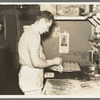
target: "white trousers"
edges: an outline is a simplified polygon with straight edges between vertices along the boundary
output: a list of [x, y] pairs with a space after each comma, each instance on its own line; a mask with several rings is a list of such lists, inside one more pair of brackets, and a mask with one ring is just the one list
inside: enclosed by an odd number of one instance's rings
[[[34, 72], [34, 70], [32, 70], [32, 68], [29, 68], [28, 66], [21, 66], [21, 68], [19, 72], [18, 77], [19, 77], [19, 86], [22, 91], [25, 95], [43, 95], [43, 93], [42, 93], [42, 87], [38, 87], [38, 83], [35, 83], [37, 78], [34, 78], [34, 77], [38, 77], [34, 75], [35, 72]], [[34, 77], [33, 76], [34, 76]]]

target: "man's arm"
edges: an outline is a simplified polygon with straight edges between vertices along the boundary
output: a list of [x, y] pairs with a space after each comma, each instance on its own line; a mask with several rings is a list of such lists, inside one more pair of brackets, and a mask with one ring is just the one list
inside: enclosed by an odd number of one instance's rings
[[35, 48], [31, 48], [29, 51], [30, 53], [31, 61], [33, 66], [37, 68], [44, 68], [49, 67], [54, 65], [58, 65], [62, 62], [61, 59], [60, 57], [59, 59], [59, 57], [48, 60], [43, 60], [45, 59], [40, 58], [40, 54], [39, 49]]

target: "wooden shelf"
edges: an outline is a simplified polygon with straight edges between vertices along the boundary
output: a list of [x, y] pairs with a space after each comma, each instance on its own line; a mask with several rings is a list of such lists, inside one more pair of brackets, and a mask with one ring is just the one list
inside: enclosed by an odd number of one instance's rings
[[100, 39], [96, 38], [92, 39], [88, 39], [88, 41], [98, 43], [100, 43]]
[[65, 17], [67, 16], [55, 16], [55, 20], [84, 20], [88, 17], [86, 16], [74, 16], [76, 17], [70, 16]]

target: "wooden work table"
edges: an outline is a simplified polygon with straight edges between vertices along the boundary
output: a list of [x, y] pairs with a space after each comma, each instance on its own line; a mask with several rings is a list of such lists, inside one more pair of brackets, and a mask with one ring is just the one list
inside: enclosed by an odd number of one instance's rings
[[[100, 80], [88, 80], [84, 78], [81, 78], [85, 76], [82, 76], [81, 72], [75, 72], [73, 73], [59, 73], [57, 74], [56, 72], [55, 76], [58, 76], [58, 78], [54, 77], [55, 78], [47, 78], [45, 83], [44, 90], [44, 94], [47, 95], [57, 95], [72, 96], [77, 96], [81, 97], [80, 96], [84, 97], [87, 96], [91, 96], [95, 97], [96, 95], [96, 97], [100, 96]], [[64, 77], [61, 77], [62, 76]]]
[[70, 79], [47, 79], [46, 82], [44, 89], [44, 94], [47, 95], [64, 95], [69, 96], [67, 95], [78, 96], [85, 96], [83, 97], [88, 96], [100, 96], [100, 81], [95, 82], [97, 81], [85, 81], [87, 82], [78, 80]]

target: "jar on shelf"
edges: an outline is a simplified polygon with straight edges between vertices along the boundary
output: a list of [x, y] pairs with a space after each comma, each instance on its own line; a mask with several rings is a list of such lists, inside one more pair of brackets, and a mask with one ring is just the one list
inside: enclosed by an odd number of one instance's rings
[[93, 62], [97, 62], [99, 57], [99, 54], [96, 50], [93, 54]]
[[94, 76], [95, 75], [96, 65], [95, 64], [91, 64], [90, 66], [89, 64], [89, 75]]

